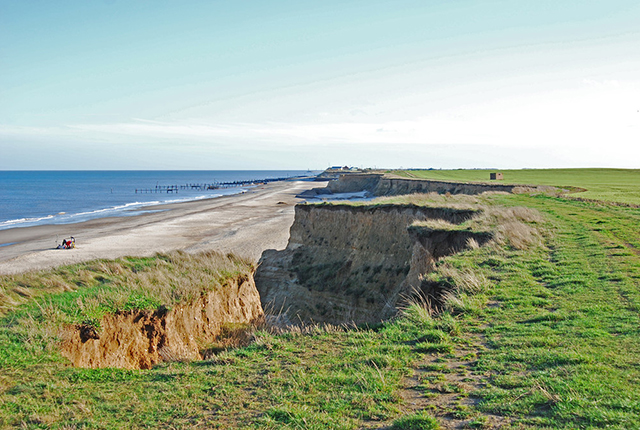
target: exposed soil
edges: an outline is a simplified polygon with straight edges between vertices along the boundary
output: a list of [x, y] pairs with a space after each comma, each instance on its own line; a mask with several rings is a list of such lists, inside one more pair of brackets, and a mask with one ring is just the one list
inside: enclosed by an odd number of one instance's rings
[[252, 277], [247, 278], [239, 277], [235, 279], [230, 279], [223, 288], [206, 293], [191, 303], [178, 305], [171, 309], [161, 308], [154, 311], [129, 311], [106, 315], [100, 322], [100, 327], [85, 325], [67, 327], [62, 335], [61, 353], [76, 366], [89, 368], [112, 367], [130, 369], [147, 369], [162, 361], [198, 360], [203, 358], [203, 354], [227, 326], [251, 324], [264, 317], [258, 294]]
[[464, 230], [438, 230], [410, 227], [414, 221], [443, 220], [453, 224], [459, 224], [475, 215], [478, 211], [447, 208], [431, 208], [412, 205], [384, 205], [364, 206], [342, 205], [298, 205], [288, 245], [284, 251], [264, 251], [255, 280], [265, 309], [286, 311], [291, 322], [325, 322], [333, 324], [374, 323], [393, 317], [405, 300], [418, 292], [432, 300], [440, 295], [436, 287], [423, 281], [423, 275], [431, 271], [437, 259], [463, 250], [472, 238], [480, 245], [490, 239], [492, 235]]
[[453, 194], [478, 194], [489, 191], [512, 192], [516, 185], [488, 183], [470, 183], [394, 177], [386, 175], [372, 173], [374, 174], [347, 174], [341, 175], [337, 181], [330, 182], [327, 188], [330, 192], [339, 193], [356, 192], [366, 190], [377, 196], [410, 194], [415, 193], [427, 193], [434, 192], [442, 194], [448, 193]]
[[483, 338], [479, 335], [469, 334], [467, 338], [467, 345], [456, 349], [452, 353], [445, 356], [441, 354], [426, 355], [422, 361], [418, 362], [412, 375], [405, 380], [405, 388], [400, 392], [406, 413], [415, 413], [425, 410], [437, 418], [442, 428], [447, 429], [487, 428], [496, 429], [509, 426], [512, 422], [509, 418], [485, 413], [481, 415], [472, 408], [479, 401], [471, 394], [485, 385], [485, 377], [474, 370], [476, 358], [485, 347]]

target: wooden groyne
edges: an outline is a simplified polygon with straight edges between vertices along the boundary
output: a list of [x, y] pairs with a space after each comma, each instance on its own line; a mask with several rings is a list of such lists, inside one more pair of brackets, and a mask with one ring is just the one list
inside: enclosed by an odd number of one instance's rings
[[137, 188], [135, 189], [135, 193], [157, 193], [161, 192], [168, 193], [177, 193], [178, 191], [178, 185], [162, 186], [157, 185], [153, 188]]
[[157, 185], [153, 188], [136, 188], [134, 193], [177, 193], [181, 190], [196, 190], [200, 191], [207, 190], [213, 190], [246, 186], [253, 186], [266, 184], [272, 182], [304, 178], [307, 176], [295, 176], [293, 177], [270, 178], [264, 179], [225, 182], [197, 183], [189, 183], [181, 185]]

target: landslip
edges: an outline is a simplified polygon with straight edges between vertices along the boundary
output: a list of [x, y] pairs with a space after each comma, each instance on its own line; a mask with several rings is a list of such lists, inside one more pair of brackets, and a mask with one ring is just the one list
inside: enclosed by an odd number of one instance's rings
[[353, 323], [357, 324], [379, 322], [395, 315], [404, 302], [417, 295], [437, 303], [440, 293], [437, 286], [424, 281], [424, 275], [432, 270], [436, 260], [464, 249], [472, 240], [481, 245], [491, 238], [491, 234], [463, 228], [437, 227], [415, 227], [414, 222], [441, 220], [441, 225], [459, 225], [477, 215], [478, 211], [470, 209], [438, 208], [409, 205], [373, 205], [355, 206], [347, 204], [296, 205], [295, 218], [287, 248], [282, 251], [269, 250], [263, 253], [256, 275], [256, 282], [263, 306], [273, 312], [283, 312], [291, 323], [302, 322]]

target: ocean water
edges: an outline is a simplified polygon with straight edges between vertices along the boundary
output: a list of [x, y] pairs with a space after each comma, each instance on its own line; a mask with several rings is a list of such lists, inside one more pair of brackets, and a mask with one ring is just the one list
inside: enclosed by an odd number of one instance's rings
[[[214, 190], [186, 188], [181, 190], [180, 186], [190, 184], [209, 184], [240, 181], [258, 181], [262, 179], [285, 178], [318, 173], [305, 171], [0, 171], [0, 230], [10, 228], [31, 226], [45, 224], [61, 224], [79, 222], [97, 218], [115, 216], [133, 216], [153, 209], [155, 205], [217, 197], [244, 192], [248, 187], [233, 187]], [[160, 186], [179, 186], [178, 192], [136, 193], [136, 189], [154, 189]]]

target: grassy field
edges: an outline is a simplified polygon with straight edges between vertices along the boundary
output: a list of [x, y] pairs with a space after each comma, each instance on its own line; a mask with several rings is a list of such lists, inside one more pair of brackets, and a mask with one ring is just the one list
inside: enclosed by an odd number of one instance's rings
[[[398, 429], [469, 428], [640, 428], [640, 230], [640, 209], [545, 196], [497, 195], [483, 196], [426, 196], [409, 200], [436, 199], [438, 204], [483, 206], [496, 219], [509, 212], [531, 228], [529, 240], [516, 241], [523, 231], [501, 232], [506, 239], [443, 259], [428, 279], [448, 287], [444, 311], [435, 317], [418, 304], [407, 308], [399, 318], [374, 327], [349, 328], [321, 327], [278, 333], [265, 329], [256, 331], [252, 345], [223, 352], [203, 362], [169, 362], [149, 370], [73, 369], [55, 350], [55, 335], [39, 312], [49, 303], [74, 303], [82, 288], [99, 289], [121, 281], [127, 276], [150, 276], [167, 263], [160, 258], [123, 260], [119, 274], [107, 262], [86, 264], [22, 277], [2, 277], [0, 290], [14, 302], [5, 306], [0, 324], [0, 428], [251, 428], [326, 429], [387, 428]], [[84, 271], [92, 273], [88, 287], [78, 282]], [[198, 272], [206, 263], [194, 261], [190, 270]]]
[[485, 256], [483, 251], [462, 259], [459, 255], [453, 259], [458, 265], [472, 268], [475, 273], [484, 273], [496, 284], [486, 297], [488, 305], [475, 316], [464, 318], [469, 332], [475, 327], [486, 343], [474, 368], [487, 376], [487, 385], [476, 391], [481, 400], [476, 407], [486, 413], [519, 418], [520, 422], [538, 428], [640, 428], [640, 422], [640, 340], [638, 336], [640, 301], [640, 236], [635, 226], [640, 220], [640, 212], [636, 209], [611, 207], [545, 197], [508, 196], [496, 199], [506, 204], [516, 204], [538, 209], [548, 217], [545, 246], [521, 252], [508, 252], [500, 256]]
[[406, 171], [395, 171], [392, 173], [407, 177], [451, 181], [474, 182], [489, 182], [489, 173], [497, 171], [504, 173], [504, 180], [495, 182], [511, 184], [565, 186], [583, 188], [588, 191], [572, 194], [577, 197], [636, 205], [640, 205], [640, 170], [620, 169], [592, 169], [536, 169], [514, 170], [416, 170]]

